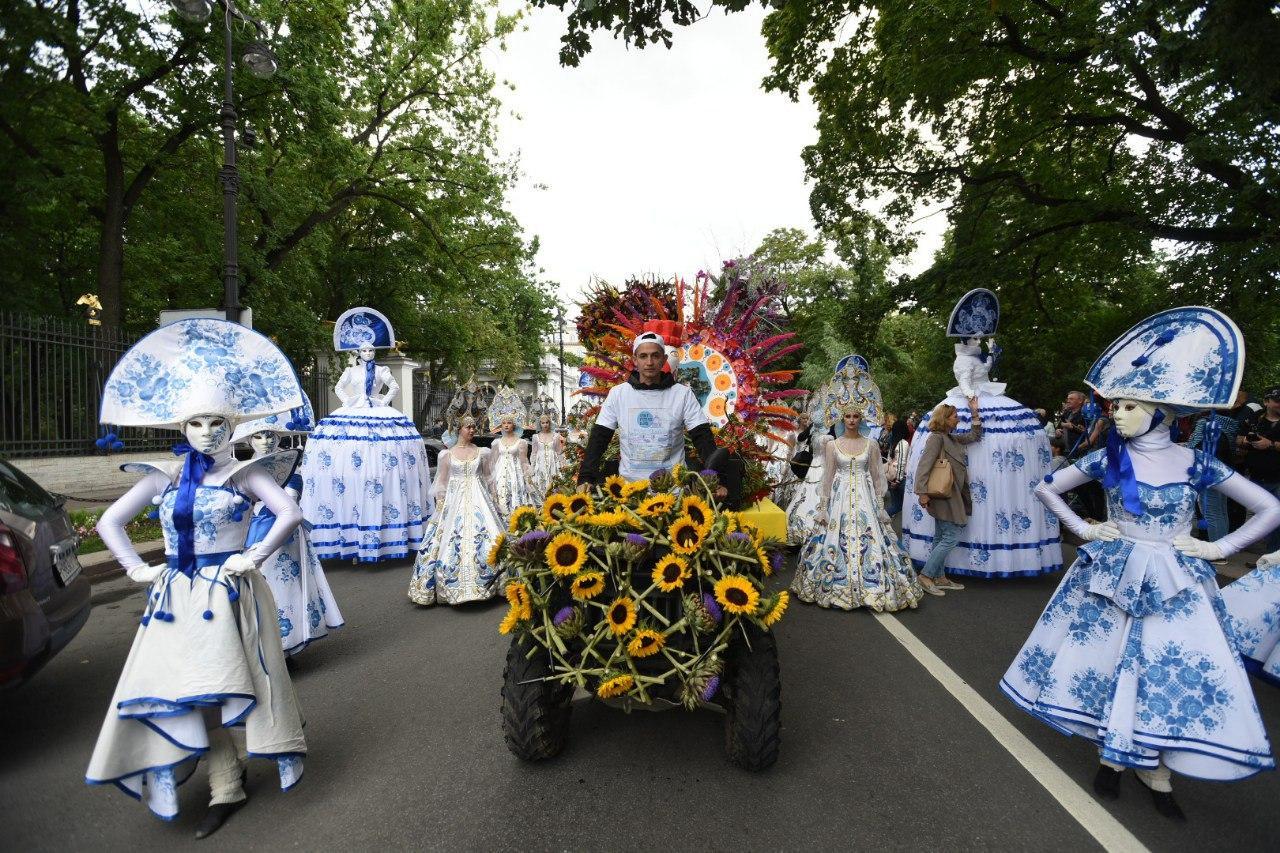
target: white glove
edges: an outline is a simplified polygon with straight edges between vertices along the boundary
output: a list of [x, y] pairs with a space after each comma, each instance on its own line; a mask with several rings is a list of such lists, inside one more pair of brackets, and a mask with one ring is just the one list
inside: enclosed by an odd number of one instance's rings
[[1184, 534], [1173, 538], [1173, 547], [1184, 555], [1209, 561], [1221, 560], [1226, 556], [1221, 546], [1214, 542], [1194, 538], [1188, 535]]
[[222, 569], [226, 574], [234, 576], [241, 576], [258, 568], [252, 559], [243, 554], [234, 554], [223, 563]]
[[1097, 541], [1108, 542], [1120, 538], [1121, 534], [1117, 524], [1111, 520], [1106, 522], [1089, 524], [1081, 534], [1081, 538], [1087, 541]]
[[825, 527], [829, 522], [829, 518], [827, 512], [820, 512], [815, 515], [814, 521], [816, 526], [821, 527]]
[[149, 584], [155, 581], [168, 568], [167, 564], [162, 564], [154, 566], [148, 565], [144, 563], [130, 568], [126, 570], [127, 576], [132, 580], [138, 583], [145, 584]]
[[1280, 566], [1280, 550], [1264, 555], [1257, 560], [1256, 568], [1261, 569], [1266, 569]]
[[882, 507], [879, 511], [878, 516], [879, 521], [883, 524], [891, 524], [892, 522], [891, 518], [885, 510]]

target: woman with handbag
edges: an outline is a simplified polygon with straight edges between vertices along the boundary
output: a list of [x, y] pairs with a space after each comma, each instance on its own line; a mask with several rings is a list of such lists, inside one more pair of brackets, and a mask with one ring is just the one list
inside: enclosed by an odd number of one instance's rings
[[971, 431], [957, 436], [952, 432], [960, 420], [955, 406], [943, 404], [935, 408], [928, 426], [929, 435], [918, 467], [915, 488], [920, 504], [929, 512], [936, 524], [933, 546], [920, 572], [920, 583], [927, 594], [943, 596], [943, 590], [962, 590], [964, 586], [945, 576], [945, 562], [949, 552], [955, 547], [972, 511], [967, 470], [967, 452], [964, 446], [980, 441], [983, 432], [978, 401], [976, 397], [969, 399]]

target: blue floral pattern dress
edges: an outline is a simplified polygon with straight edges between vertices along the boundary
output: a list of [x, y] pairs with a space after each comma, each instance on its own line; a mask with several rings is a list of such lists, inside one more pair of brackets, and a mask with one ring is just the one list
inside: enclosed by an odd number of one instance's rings
[[1263, 679], [1280, 687], [1280, 563], [1267, 566], [1260, 566], [1223, 589], [1222, 598], [1231, 617], [1231, 625], [1246, 668]]
[[488, 554], [503, 529], [484, 480], [485, 455], [497, 451], [478, 449], [476, 457], [469, 460], [457, 460], [452, 450], [441, 453], [435, 490], [438, 505], [427, 526], [423, 547], [416, 559], [408, 591], [409, 599], [419, 605], [458, 604], [492, 598], [502, 591], [501, 577], [497, 569], [488, 564]]
[[[309, 525], [304, 521], [285, 543], [262, 562], [260, 570], [272, 590], [275, 599], [282, 643], [286, 656], [294, 656], [315, 640], [325, 637], [329, 630], [341, 627], [344, 621], [326, 578], [322, 566], [310, 541]], [[246, 550], [261, 541], [277, 517], [262, 503], [255, 508], [245, 545]], [[302, 488], [302, 477], [294, 473], [284, 487], [295, 501]]]
[[802, 549], [798, 568], [791, 588], [799, 599], [822, 606], [850, 610], [865, 606], [876, 611], [892, 611], [916, 607], [923, 593], [909, 559], [898, 543], [891, 526], [881, 521], [882, 503], [877, 483], [883, 476], [873, 476], [872, 465], [880, 465], [878, 444], [868, 440], [862, 452], [851, 456], [841, 450], [838, 442], [833, 445], [834, 457], [823, 464], [832, 466], [831, 496], [827, 509], [828, 521]]
[[[1019, 706], [1060, 731], [1085, 737], [1100, 745], [1102, 759], [1115, 764], [1149, 770], [1161, 763], [1184, 775], [1213, 780], [1236, 780], [1276, 766], [1247, 675], [1237, 653], [1228, 615], [1209, 563], [1174, 550], [1172, 539], [1191, 530], [1197, 493], [1187, 481], [1154, 486], [1138, 482], [1144, 513], [1138, 517], [1124, 508], [1119, 485], [1107, 490], [1110, 518], [1120, 526], [1122, 539], [1085, 543], [999, 686]], [[1106, 451], [1098, 451], [1075, 463], [1090, 478], [1100, 479], [1106, 471]], [[1207, 465], [1214, 486], [1231, 476], [1232, 470], [1217, 460], [1198, 458], [1198, 465]]]

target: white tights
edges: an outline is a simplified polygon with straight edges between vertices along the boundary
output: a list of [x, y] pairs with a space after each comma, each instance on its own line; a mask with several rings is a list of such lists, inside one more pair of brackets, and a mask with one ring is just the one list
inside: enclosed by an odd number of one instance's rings
[[242, 785], [242, 773], [245, 765], [240, 755], [244, 752], [243, 733], [222, 727], [218, 711], [214, 709], [212, 719], [206, 713], [206, 723], [209, 727], [208, 736], [210, 749], [207, 755], [209, 781], [211, 792], [210, 806], [240, 802], [247, 798]]
[[[1155, 769], [1149, 770], [1135, 768], [1135, 772], [1141, 781], [1150, 789], [1159, 792], [1172, 792], [1171, 773], [1168, 767], [1161, 762]], [[1100, 760], [1103, 765], [1114, 770], [1123, 771], [1126, 767], [1104, 760]]]

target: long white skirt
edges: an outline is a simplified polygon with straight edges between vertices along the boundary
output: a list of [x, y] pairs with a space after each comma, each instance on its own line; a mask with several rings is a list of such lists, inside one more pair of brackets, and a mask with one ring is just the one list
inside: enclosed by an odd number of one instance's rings
[[1254, 570], [1224, 588], [1221, 593], [1223, 601], [1230, 615], [1236, 645], [1242, 656], [1247, 670], [1280, 687], [1280, 565]]
[[312, 525], [312, 544], [320, 559], [354, 559], [364, 562], [404, 558], [420, 547], [430, 503], [426, 500], [430, 474], [423, 441], [412, 422], [396, 409], [384, 406], [369, 408], [341, 408], [319, 422], [308, 439], [301, 468], [303, 487], [300, 503], [306, 521]]
[[[341, 627], [344, 621], [326, 578], [321, 563], [310, 543], [304, 522], [281, 547], [262, 563], [261, 572], [270, 586], [276, 603], [280, 634], [284, 651], [287, 656], [298, 654], [312, 642], [327, 636], [329, 630]], [[260, 512], [252, 521], [245, 547], [250, 547], [264, 537], [274, 521], [273, 514]]]
[[[220, 575], [217, 566], [208, 566], [192, 580], [172, 569], [148, 589], [147, 623], [139, 628], [112, 698], [85, 777], [90, 784], [113, 784], [129, 795], [145, 801], [157, 816], [170, 820], [178, 814], [177, 787], [192, 774], [209, 745], [203, 710], [216, 707], [223, 727], [243, 726], [249, 756], [276, 760], [282, 789], [291, 788], [301, 777], [306, 750], [302, 718], [282, 651], [271, 588], [256, 571], [237, 579]], [[172, 622], [152, 617], [156, 608], [172, 614]]]
[[790, 545], [803, 545], [811, 538], [821, 532], [816, 522], [816, 516], [822, 510], [821, 485], [823, 474], [823, 465], [819, 454], [812, 462], [803, 480], [794, 487], [790, 503], [787, 507], [787, 540]]
[[[1063, 566], [1058, 520], [1032, 493], [1050, 470], [1052, 459], [1048, 441], [1036, 415], [1011, 397], [980, 393], [979, 404], [984, 433], [980, 442], [966, 446], [973, 512], [958, 544], [950, 553], [944, 566], [949, 573], [988, 578], [1030, 577], [1060, 570]], [[932, 547], [935, 526], [933, 517], [922, 508], [914, 491], [917, 470], [929, 434], [922, 424], [913, 439], [909, 455], [902, 516], [904, 544], [916, 567], [923, 566]], [[956, 407], [961, 417], [956, 433], [967, 433], [970, 418], [964, 397], [952, 394], [943, 402]]]

